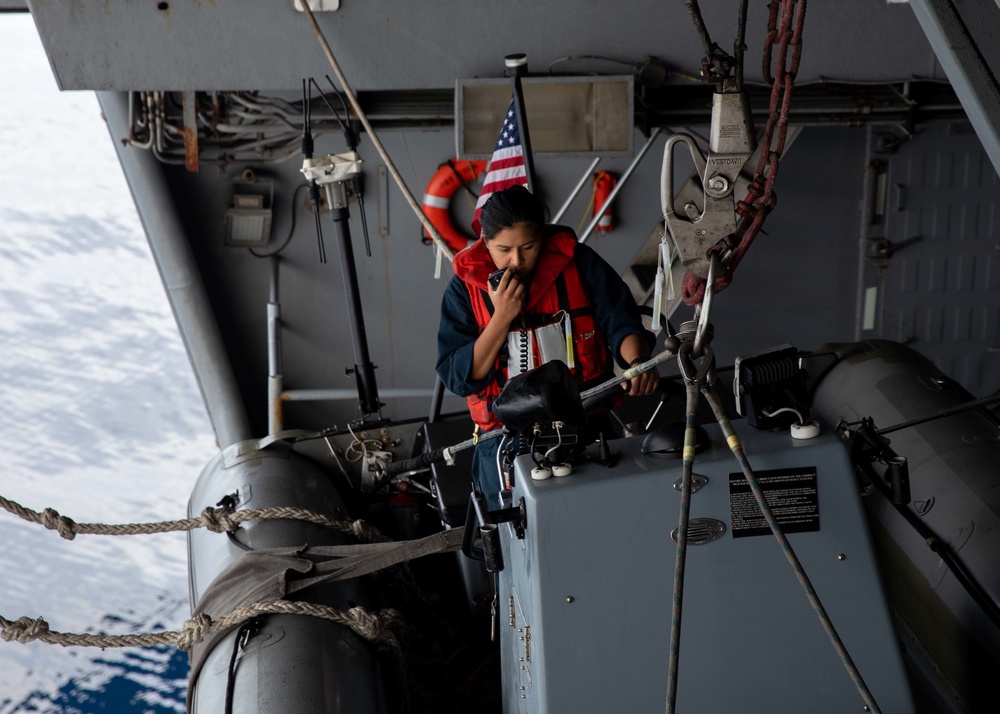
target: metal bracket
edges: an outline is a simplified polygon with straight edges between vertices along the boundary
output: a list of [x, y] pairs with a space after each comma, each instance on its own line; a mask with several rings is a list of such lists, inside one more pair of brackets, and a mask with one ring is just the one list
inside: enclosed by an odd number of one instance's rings
[[325, 185], [336, 182], [344, 182], [361, 173], [362, 160], [356, 151], [351, 151], [341, 154], [333, 154], [320, 158], [308, 158], [304, 159], [301, 171], [306, 178], [321, 185]]
[[[709, 480], [706, 476], [692, 472], [691, 481], [691, 485], [690, 490], [692, 495], [703, 487], [708, 484]], [[672, 487], [677, 491], [681, 491], [683, 480], [682, 478], [676, 480]]]
[[[685, 133], [674, 134], [666, 143], [661, 176], [661, 206], [666, 228], [674, 241], [684, 266], [702, 279], [708, 275], [710, 267], [708, 253], [723, 237], [733, 232], [736, 226], [734, 190], [737, 178], [754, 152], [756, 143], [747, 96], [742, 92], [717, 93], [713, 97], [713, 111], [708, 156], [703, 155], [693, 136]], [[705, 205], [700, 209], [692, 199], [683, 205], [684, 217], [677, 214], [674, 204], [674, 150], [678, 143], [686, 144], [700, 181]]]

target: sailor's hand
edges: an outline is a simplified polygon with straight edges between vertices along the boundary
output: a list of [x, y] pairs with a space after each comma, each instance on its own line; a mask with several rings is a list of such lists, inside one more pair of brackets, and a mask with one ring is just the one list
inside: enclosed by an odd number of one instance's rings
[[502, 277], [496, 291], [489, 287], [489, 296], [494, 308], [493, 319], [499, 319], [508, 325], [519, 315], [522, 309], [525, 296], [525, 287], [518, 279], [514, 271], [508, 268]]
[[[626, 382], [622, 382], [622, 388], [628, 392], [629, 396], [636, 396], [652, 394], [659, 388], [660, 382], [660, 376], [656, 369], [651, 369]], [[637, 364], [650, 358], [635, 361]]]

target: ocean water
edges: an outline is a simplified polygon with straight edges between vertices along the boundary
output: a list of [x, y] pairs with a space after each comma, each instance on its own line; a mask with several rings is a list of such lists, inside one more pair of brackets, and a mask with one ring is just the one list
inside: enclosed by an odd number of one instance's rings
[[[94, 93], [59, 93], [30, 16], [0, 14], [0, 400], [0, 494], [35, 510], [51, 507], [79, 522], [127, 523], [183, 518], [193, 481], [216, 449], [208, 420]], [[73, 542], [0, 510], [0, 613], [10, 621], [22, 616], [44, 617], [56, 631], [124, 634], [178, 628], [188, 615], [184, 534], [114, 537], [79, 535]], [[102, 650], [0, 642], [0, 712], [183, 712], [188, 658], [174, 648]]]

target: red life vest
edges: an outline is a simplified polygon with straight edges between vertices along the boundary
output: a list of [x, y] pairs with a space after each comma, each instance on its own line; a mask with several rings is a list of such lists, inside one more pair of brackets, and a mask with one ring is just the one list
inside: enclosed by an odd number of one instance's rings
[[[598, 328], [588, 293], [581, 279], [573, 257], [578, 241], [569, 230], [550, 227], [555, 230], [547, 235], [532, 277], [527, 301], [520, 318], [511, 324], [511, 330], [517, 332], [523, 327], [532, 329], [558, 320], [557, 314], [563, 311], [569, 314], [572, 328], [575, 365], [572, 371], [582, 391], [607, 379], [613, 374], [611, 356], [605, 337]], [[465, 283], [474, 315], [481, 333], [490, 320], [493, 310], [486, 287], [487, 276], [496, 268], [483, 241], [479, 240], [455, 257], [454, 271]], [[506, 349], [502, 348], [494, 367], [494, 378], [484, 389], [466, 398], [472, 419], [484, 432], [501, 426], [492, 413], [492, 403], [499, 394], [508, 377]], [[542, 363], [536, 346], [534, 350], [534, 364]]]

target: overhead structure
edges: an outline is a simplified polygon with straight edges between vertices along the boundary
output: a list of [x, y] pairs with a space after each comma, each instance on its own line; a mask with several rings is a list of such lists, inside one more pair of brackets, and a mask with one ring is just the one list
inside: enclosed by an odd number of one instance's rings
[[997, 79], [997, 71], [1000, 67], [1000, 6], [993, 0], [966, 0], [958, 5], [952, 0], [910, 0], [910, 4], [940, 63], [946, 73], [995, 169], [1000, 173], [1000, 86]]

